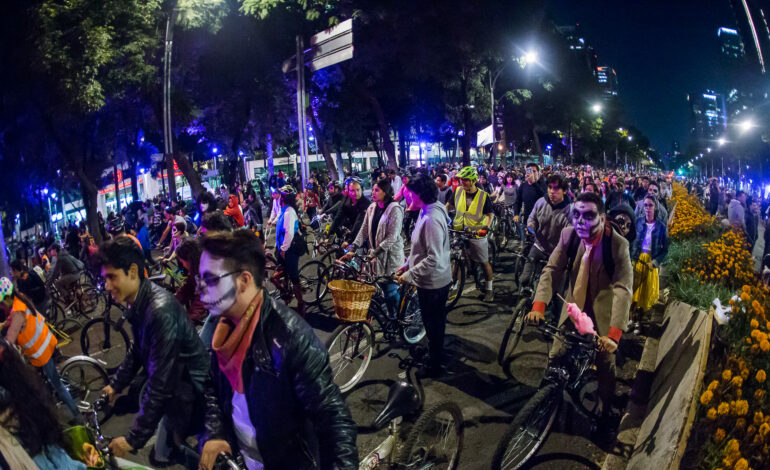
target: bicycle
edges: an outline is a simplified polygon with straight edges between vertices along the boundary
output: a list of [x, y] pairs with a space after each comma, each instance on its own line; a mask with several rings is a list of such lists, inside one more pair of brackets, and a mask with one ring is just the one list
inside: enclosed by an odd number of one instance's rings
[[[391, 386], [387, 401], [379, 414], [372, 423], [372, 428], [379, 429], [388, 428], [388, 436], [359, 462], [359, 470], [372, 470], [380, 467], [390, 469], [429, 469], [438, 468], [453, 470], [458, 468], [463, 446], [464, 434], [463, 415], [458, 405], [450, 401], [442, 401], [424, 411], [425, 397], [424, 391], [412, 369], [419, 364], [417, 359], [408, 358], [402, 359], [395, 353], [389, 356], [400, 359], [399, 366], [404, 372], [399, 374], [399, 380]], [[405, 419], [414, 421], [403, 440], [401, 426]]]
[[417, 297], [416, 287], [409, 285], [399, 286], [400, 301], [396, 312], [390, 313], [381, 283], [395, 283], [394, 276], [383, 276], [367, 279], [362, 275], [356, 280], [375, 287], [375, 292], [370, 303], [365, 321], [346, 322], [339, 325], [332, 333], [326, 343], [330, 364], [335, 382], [343, 393], [353, 388], [363, 377], [373, 356], [376, 339], [373, 321], [377, 322], [384, 338], [388, 342], [394, 342], [400, 337], [407, 345], [414, 345], [423, 339], [426, 334]]
[[[462, 296], [467, 274], [470, 273], [473, 277], [477, 289], [481, 291], [486, 289], [484, 284], [485, 278], [483, 267], [479, 264], [471, 262], [470, 256], [468, 252], [468, 239], [486, 236], [488, 232], [484, 230], [475, 231], [466, 229], [462, 230], [449, 229], [450, 239], [450, 261], [452, 276], [452, 282], [448, 296], [447, 305], [447, 309], [453, 308]], [[488, 238], [488, 258], [494, 269], [494, 261], [497, 257], [497, 248], [493, 238]]]
[[514, 214], [513, 205], [499, 204], [496, 207], [496, 212], [499, 216], [499, 222], [497, 225], [495, 232], [495, 239], [498, 250], [506, 250], [510, 242], [519, 238], [519, 233], [513, 221]]
[[169, 291], [173, 293], [185, 282], [186, 278], [179, 266], [168, 262], [160, 261], [152, 268], [148, 279], [154, 282]]
[[[275, 257], [272, 253], [266, 253], [266, 259], [270, 264], [265, 265], [266, 279], [273, 287], [266, 284], [269, 295], [276, 300], [282, 300], [287, 304], [294, 298], [293, 283], [286, 272], [283, 266], [279, 264]], [[321, 301], [316, 295], [317, 289], [321, 274], [325, 267], [320, 261], [312, 260], [302, 265], [299, 269], [300, 284], [303, 292], [302, 297], [304, 302], [308, 305], [314, 305]], [[271, 270], [273, 274], [267, 275]]]
[[[59, 374], [64, 385], [74, 400], [91, 404], [95, 403], [101, 395], [103, 388], [109, 385], [110, 380], [106, 369], [95, 359], [85, 356], [80, 355], [69, 358], [60, 366]], [[99, 409], [101, 421], [106, 421], [112, 414], [112, 408]]]
[[580, 394], [591, 380], [590, 373], [598, 351], [596, 336], [585, 337], [573, 332], [562, 330], [547, 323], [539, 327], [545, 335], [565, 342], [566, 352], [558, 361], [551, 361], [548, 365], [543, 384], [519, 411], [499, 443], [492, 459], [492, 470], [514, 470], [520, 468], [535, 454], [546, 438], [562, 405], [565, 390], [572, 395], [574, 403], [581, 407], [589, 419], [594, 421], [595, 410], [588, 410], [583, 404], [585, 397]]
[[80, 280], [73, 285], [72, 293], [61, 293], [54, 283], [49, 286], [50, 304], [45, 316], [52, 324], [56, 324], [64, 320], [72, 317], [74, 313], [87, 319], [90, 319], [90, 315], [97, 309], [101, 295], [97, 287], [91, 284], [85, 283]]
[[[93, 318], [85, 324], [81, 333], [80, 342], [81, 350], [84, 355], [96, 358], [108, 371], [112, 372], [118, 368], [125, 358], [132, 342], [123, 326], [126, 321], [125, 315], [126, 311], [125, 307], [114, 302], [111, 296], [107, 294], [107, 302], [101, 317]], [[117, 321], [112, 320], [111, 315], [112, 306], [120, 309], [121, 315]]]
[[511, 319], [503, 335], [500, 348], [498, 352], [498, 362], [501, 366], [508, 356], [510, 343], [510, 352], [513, 352], [517, 347], [522, 337], [525, 325], [525, 317], [532, 309], [534, 302], [534, 297], [541, 273], [548, 260], [532, 260], [533, 266], [532, 276], [528, 279], [522, 285], [519, 292], [520, 298], [513, 308]]

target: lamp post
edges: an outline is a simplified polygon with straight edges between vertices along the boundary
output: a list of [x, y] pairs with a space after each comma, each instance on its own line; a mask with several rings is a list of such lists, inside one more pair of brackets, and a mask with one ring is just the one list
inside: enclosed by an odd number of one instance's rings
[[[505, 69], [509, 63], [506, 62], [501, 66], [493, 76], [491, 70], [489, 77], [491, 104], [491, 110], [492, 139], [491, 156], [495, 157], [495, 148], [494, 144], [495, 140], [495, 97], [494, 90], [496, 82], [501, 74]], [[538, 62], [539, 56], [537, 52], [533, 50], [530, 50], [515, 60], [519, 62], [522, 68], [525, 68], [527, 65]]]

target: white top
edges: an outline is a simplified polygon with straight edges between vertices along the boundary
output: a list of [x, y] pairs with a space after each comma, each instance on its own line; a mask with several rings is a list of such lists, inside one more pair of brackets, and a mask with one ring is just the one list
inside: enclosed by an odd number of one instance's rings
[[648, 253], [651, 251], [651, 247], [652, 241], [651, 242], [652, 232], [654, 228], [655, 224], [654, 222], [652, 223], [646, 223], [647, 227], [643, 241], [642, 246], [642, 250], [644, 253]]
[[281, 211], [281, 207], [279, 201], [280, 198], [276, 199], [273, 199], [271, 214], [269, 218], [269, 223], [275, 223], [277, 220], [279, 216]]
[[233, 391], [233, 396], [232, 401], [233, 411], [232, 415], [234, 427], [234, 431], [239, 448], [244, 459], [248, 470], [263, 470], [264, 466], [260, 460], [261, 457], [256, 440], [256, 432], [249, 418], [247, 403], [244, 395]]

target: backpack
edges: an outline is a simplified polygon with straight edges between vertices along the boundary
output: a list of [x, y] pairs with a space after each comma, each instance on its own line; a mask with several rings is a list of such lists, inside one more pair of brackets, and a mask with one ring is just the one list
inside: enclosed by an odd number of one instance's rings
[[[615, 263], [612, 254], [612, 234], [608, 235], [602, 235], [602, 260], [605, 270], [610, 278], [611, 280], [614, 276], [615, 270]], [[580, 241], [574, 228], [573, 231], [568, 242], [567, 251], [568, 262], [567, 263], [568, 273], [572, 272]]]
[[309, 252], [306, 240], [305, 235], [302, 230], [302, 222], [299, 223], [300, 229], [295, 232], [292, 241], [288, 250], [291, 251], [299, 256], [306, 254]]

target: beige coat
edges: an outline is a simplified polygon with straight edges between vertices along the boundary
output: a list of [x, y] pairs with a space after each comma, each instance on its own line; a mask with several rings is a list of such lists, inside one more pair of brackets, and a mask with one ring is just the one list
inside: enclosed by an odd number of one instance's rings
[[[628, 241], [612, 229], [612, 247], [615, 270], [612, 280], [605, 269], [602, 254], [602, 241], [598, 242], [591, 254], [590, 274], [587, 298], [593, 299], [593, 310], [596, 320], [596, 329], [599, 335], [606, 336], [612, 326], [625, 332], [629, 319], [629, 314], [632, 298], [633, 270], [630, 258]], [[567, 227], [561, 231], [560, 239], [540, 277], [534, 302], [549, 303], [554, 295], [553, 285], [559, 287], [563, 285], [563, 276], [567, 269], [569, 240], [575, 228]], [[573, 289], [580, 266], [580, 262], [585, 251], [584, 245], [579, 243], [565, 298], [569, 302], [573, 302]], [[559, 322], [559, 327], [568, 319], [566, 303], [562, 310]]]

